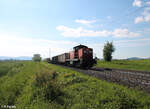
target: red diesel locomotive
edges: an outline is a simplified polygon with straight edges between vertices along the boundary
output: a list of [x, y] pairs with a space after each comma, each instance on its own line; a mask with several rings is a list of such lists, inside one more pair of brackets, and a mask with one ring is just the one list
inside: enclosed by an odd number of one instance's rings
[[77, 45], [79, 46], [75, 46], [71, 52], [62, 54], [57, 56], [52, 57], [52, 63], [61, 64], [68, 65], [76, 67], [89, 68], [93, 66], [95, 63], [96, 65], [96, 61], [97, 60], [93, 59], [93, 49], [91, 48], [86, 47], [88, 46], [81, 45]]

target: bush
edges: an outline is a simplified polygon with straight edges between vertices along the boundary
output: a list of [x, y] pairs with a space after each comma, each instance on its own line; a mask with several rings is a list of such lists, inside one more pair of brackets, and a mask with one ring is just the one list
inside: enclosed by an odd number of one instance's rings
[[34, 96], [38, 96], [38, 94], [42, 92], [45, 99], [52, 101], [56, 99], [57, 99], [58, 96], [62, 95], [62, 92], [59, 90], [61, 89], [59, 83], [58, 85], [57, 79], [56, 79], [58, 75], [57, 72], [39, 72], [41, 73], [37, 73], [35, 79], [34, 84], [36, 87], [42, 89], [38, 91], [42, 91], [40, 92], [36, 92], [38, 93]]
[[4, 67], [0, 67], [0, 77], [7, 74], [9, 72], [9, 68], [6, 66], [2, 66]]

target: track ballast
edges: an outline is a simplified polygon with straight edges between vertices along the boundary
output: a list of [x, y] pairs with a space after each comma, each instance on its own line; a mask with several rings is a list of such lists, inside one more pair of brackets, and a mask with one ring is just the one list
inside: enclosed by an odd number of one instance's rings
[[150, 72], [137, 71], [127, 70], [114, 69], [106, 68], [99, 68], [83, 69], [77, 68], [65, 66], [61, 65], [61, 66], [66, 68], [70, 68], [79, 72], [90, 75], [102, 80], [106, 80], [106, 81], [115, 83], [119, 84], [124, 85], [130, 88], [136, 88], [134, 89], [142, 90], [146, 92], [150, 93]]

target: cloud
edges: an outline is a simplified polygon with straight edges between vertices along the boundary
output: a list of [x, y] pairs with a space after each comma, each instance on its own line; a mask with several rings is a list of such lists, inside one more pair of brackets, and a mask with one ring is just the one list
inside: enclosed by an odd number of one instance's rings
[[111, 34], [111, 33], [105, 30], [101, 31], [97, 31], [89, 30], [84, 29], [81, 27], [74, 29], [76, 28], [71, 28], [64, 26], [58, 26], [56, 29], [60, 31], [64, 31], [60, 34], [66, 37], [96, 37], [101, 36], [105, 37]]
[[56, 29], [62, 32], [61, 35], [67, 37], [76, 37], [74, 38], [83, 37], [107, 37], [112, 35], [114, 37], [137, 37], [141, 35], [138, 33], [131, 32], [127, 29], [116, 29], [113, 31], [103, 30], [99, 31], [87, 30], [81, 27], [77, 28], [72, 28], [65, 26], [61, 25], [61, 26], [56, 27]]
[[[118, 44], [127, 43], [132, 43], [145, 42], [149, 42], [150, 41], [150, 38], [143, 38], [141, 39], [129, 40], [125, 40], [113, 41], [117, 44], [118, 42]], [[150, 44], [150, 43], [149, 43], [149, 44]]]
[[146, 2], [147, 5], [150, 5], [150, 2]]
[[144, 46], [150, 46], [150, 42], [149, 44], [150, 38], [144, 38], [142, 39], [128, 40], [126, 40], [114, 41], [114, 45], [118, 47], [138, 47], [141, 46], [139, 47]]
[[145, 8], [143, 14], [144, 18], [146, 22], [150, 21], [150, 8]]
[[150, 7], [148, 7], [144, 9], [144, 11], [141, 16], [135, 18], [134, 23], [135, 21], [135, 24], [143, 22], [149, 22], [150, 20]]
[[146, 33], [150, 33], [150, 28], [144, 28], [143, 32]]
[[[69, 52], [70, 49], [79, 44], [76, 42], [71, 41], [57, 40], [53, 40], [37, 38], [21, 37], [16, 35], [8, 34], [0, 34], [0, 46], [1, 56], [33, 56], [33, 54], [38, 53], [42, 55], [42, 57], [49, 57], [49, 48], [51, 48], [51, 56], [53, 56], [64, 53], [65, 52]], [[145, 38], [145, 39], [127, 40], [114, 41], [115, 47], [130, 47], [143, 46], [150, 45], [149, 40], [150, 42], [150, 38]], [[105, 43], [87, 43], [87, 47], [88, 46], [94, 49], [94, 53], [98, 54], [99, 58], [101, 56], [102, 58], [102, 51], [104, 44]], [[118, 52], [118, 49], [117, 50]]]
[[76, 23], [85, 24], [83, 25], [88, 25], [96, 22], [96, 20], [86, 20], [79, 19], [75, 20]]
[[112, 19], [112, 16], [107, 16], [107, 19], [110, 20]]
[[140, 0], [134, 0], [133, 4], [131, 5], [135, 6], [140, 7], [142, 6], [142, 1]]
[[127, 29], [115, 29], [113, 33], [112, 31], [112, 35], [115, 37], [137, 37], [141, 35], [139, 33], [131, 32]]
[[55, 40], [43, 39], [35, 38], [23, 37], [10, 34], [0, 34], [0, 46], [1, 56], [33, 56], [33, 54], [38, 53], [42, 55], [42, 57], [48, 57], [49, 55], [49, 48], [51, 48], [51, 56], [57, 55], [62, 53], [70, 51], [71, 45], [72, 47], [78, 44], [76, 42], [60, 40]]
[[136, 16], [134, 23], [136, 24], [144, 21], [144, 18], [141, 16], [137, 17]]

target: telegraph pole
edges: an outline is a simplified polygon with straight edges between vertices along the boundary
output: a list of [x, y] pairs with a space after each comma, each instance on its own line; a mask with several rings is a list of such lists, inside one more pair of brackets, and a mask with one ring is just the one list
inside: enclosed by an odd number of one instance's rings
[[49, 48], [49, 57], [51, 60], [51, 48]]

